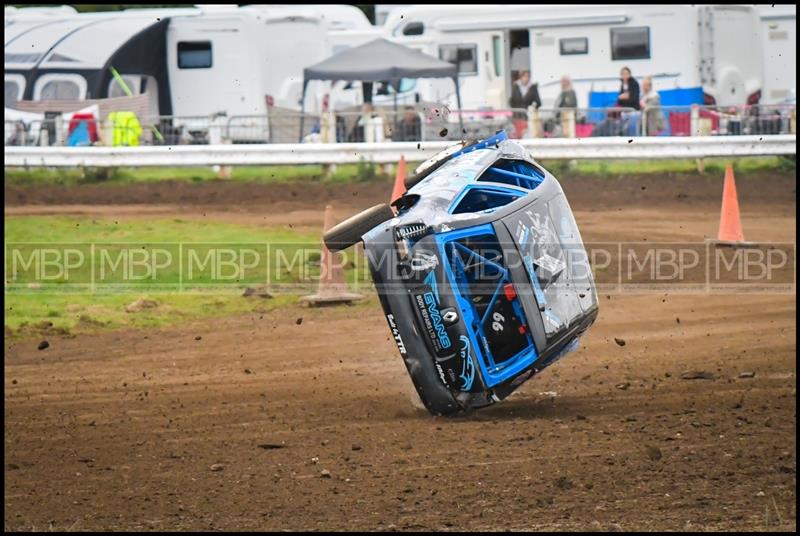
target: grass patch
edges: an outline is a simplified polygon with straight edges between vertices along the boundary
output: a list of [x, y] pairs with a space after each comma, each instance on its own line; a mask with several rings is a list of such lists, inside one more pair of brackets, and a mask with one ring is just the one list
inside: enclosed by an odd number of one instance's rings
[[362, 182], [387, 178], [380, 171], [379, 166], [368, 163], [338, 165], [332, 173], [326, 174], [322, 165], [274, 166], [245, 166], [233, 167], [229, 179], [220, 179], [217, 172], [209, 167], [165, 167], [115, 168], [108, 170], [96, 168], [32, 168], [28, 169], [16, 168], [5, 168], [5, 184], [18, 186], [55, 184], [60, 185], [105, 184], [114, 185], [174, 180], [188, 182], [202, 182], [222, 180], [241, 182], [272, 183], [286, 183], [310, 181], [319, 182]]
[[[297, 303], [299, 296], [315, 292], [320, 271], [320, 232], [295, 230], [284, 227], [263, 227], [201, 220], [161, 219], [90, 218], [58, 216], [6, 217], [5, 236], [5, 268], [8, 281], [5, 293], [5, 316], [6, 336], [21, 337], [39, 333], [73, 334], [125, 327], [161, 326], [200, 318], [266, 310]], [[352, 249], [344, 262], [346, 281], [369, 287], [370, 280], [362, 255], [356, 256]], [[242, 296], [247, 287], [270, 293], [272, 297]], [[150, 307], [130, 307], [137, 299], [155, 303]]]
[[[172, 180], [191, 182], [201, 182], [227, 180], [236, 182], [273, 183], [320, 182], [343, 183], [364, 182], [387, 179], [380, 166], [366, 162], [355, 164], [338, 165], [332, 173], [326, 174], [322, 165], [280, 166], [247, 166], [233, 167], [230, 179], [219, 179], [218, 174], [209, 167], [197, 168], [185, 167], [131, 168], [116, 168], [109, 170], [93, 168], [80, 169], [70, 168], [5, 168], [5, 184], [18, 186], [33, 185], [126, 184]], [[543, 165], [557, 176], [564, 173], [606, 177], [660, 173], [698, 173], [696, 159], [666, 159], [662, 160], [579, 160], [572, 162], [564, 160], [541, 161]], [[795, 159], [776, 156], [769, 157], [715, 158], [704, 159], [704, 174], [717, 174], [728, 163], [732, 163], [736, 172], [752, 172], [773, 170], [790, 173], [794, 172], [796, 167]], [[408, 162], [409, 172], [417, 166], [418, 162]]]
[[[542, 165], [558, 177], [563, 174], [573, 174], [587, 176], [613, 177], [617, 176], [678, 173], [689, 174], [699, 174], [697, 159], [664, 159], [662, 160], [578, 160], [572, 162], [564, 160], [552, 161], [542, 160]], [[766, 156], [764, 157], [715, 158], [701, 159], [704, 166], [702, 174], [718, 175], [723, 172], [728, 163], [732, 164], [735, 172], [749, 173], [764, 171], [778, 171], [788, 173], [795, 173], [796, 164], [794, 159], [777, 156]]]
[[[280, 307], [297, 303], [297, 296], [279, 295], [268, 299], [258, 298], [244, 298], [238, 293], [234, 295], [187, 294], [172, 293], [140, 296], [126, 293], [115, 295], [70, 294], [45, 294], [7, 295], [4, 318], [7, 337], [25, 337], [53, 333], [61, 335], [72, 335], [95, 332], [106, 329], [158, 327], [199, 319], [251, 312], [265, 312]], [[141, 297], [157, 303], [154, 307], [135, 312], [127, 312], [126, 307]], [[56, 317], [47, 313], [53, 310], [60, 311]]]
[[164, 218], [156, 219], [126, 218], [90, 218], [75, 216], [6, 216], [5, 221], [4, 241], [23, 242], [34, 241], [47, 243], [119, 241], [142, 242], [253, 242], [280, 241], [319, 241], [320, 236], [310, 233], [302, 233], [287, 227], [269, 227], [235, 224], [203, 219]]

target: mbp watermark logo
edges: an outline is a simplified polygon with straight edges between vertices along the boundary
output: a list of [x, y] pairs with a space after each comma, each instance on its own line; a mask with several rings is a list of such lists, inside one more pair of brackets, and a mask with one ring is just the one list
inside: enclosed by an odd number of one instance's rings
[[6, 282], [31, 283], [54, 283], [81, 282], [86, 267], [87, 253], [86, 249], [80, 245], [72, 246], [53, 247], [44, 245], [21, 245], [18, 247], [6, 248]]
[[183, 245], [181, 251], [181, 261], [180, 282], [182, 286], [192, 288], [212, 287], [222, 288], [233, 286], [252, 284], [266, 284], [268, 277], [268, 245], [261, 243], [248, 243], [232, 244], [210, 243], [203, 244], [194, 243]]
[[740, 248], [728, 247], [714, 247], [710, 257], [708, 280], [709, 289], [718, 292], [733, 291], [762, 292], [775, 291], [795, 291], [796, 277], [796, 248], [794, 244], [758, 244], [751, 247]]
[[95, 244], [92, 249], [92, 281], [95, 287], [116, 286], [122, 287], [129, 286], [149, 286], [168, 285], [172, 282], [177, 271], [178, 250], [177, 245], [169, 244]]
[[315, 242], [272, 243], [269, 248], [269, 264], [268, 268], [270, 288], [278, 292], [299, 293], [315, 292], [322, 283], [339, 284], [339, 279], [344, 279], [354, 288], [370, 284], [366, 259], [361, 246], [357, 245], [344, 251], [330, 252]]
[[669, 287], [672, 292], [682, 291], [689, 292], [704, 290], [706, 285], [706, 244], [664, 243], [642, 243], [624, 243], [621, 248], [621, 259], [624, 263], [621, 267], [621, 288], [634, 291], [661, 290]]
[[795, 257], [796, 245], [792, 243], [765, 243], [746, 248], [722, 246], [709, 242], [683, 243], [655, 243], [643, 242], [587, 243], [586, 248], [598, 291], [605, 292], [644, 293], [653, 292], [690, 293], [742, 293], [746, 292], [791, 293], [796, 291], [796, 264]]
[[[355, 288], [372, 285], [369, 263], [361, 245], [333, 255], [315, 242], [229, 243], [98, 243], [51, 244], [31, 243], [5, 243], [5, 292], [114, 292], [140, 290], [174, 292], [188, 291], [237, 292], [250, 285], [266, 286], [273, 292], [299, 295], [315, 291], [320, 284], [334, 282]], [[519, 254], [514, 243], [493, 245], [494, 250], [483, 251], [482, 257], [462, 257], [463, 268], [473, 280], [473, 284], [486, 283], [493, 290], [502, 271], [493, 266], [491, 259], [502, 259], [508, 269], [517, 274], [535, 274], [549, 285], [584, 285], [591, 276], [599, 293], [639, 293], [660, 292], [683, 293], [794, 293], [796, 281], [796, 247], [794, 243], [763, 243], [749, 248], [734, 248], [705, 243], [654, 243], [642, 242], [564, 243], [540, 244]], [[406, 293], [406, 281], [431, 270], [441, 270], [453, 260], [441, 260], [435, 250], [413, 252], [405, 269], [388, 248], [381, 257], [371, 257], [372, 268], [386, 276], [384, 287]], [[478, 262], [485, 257], [491, 262]]]

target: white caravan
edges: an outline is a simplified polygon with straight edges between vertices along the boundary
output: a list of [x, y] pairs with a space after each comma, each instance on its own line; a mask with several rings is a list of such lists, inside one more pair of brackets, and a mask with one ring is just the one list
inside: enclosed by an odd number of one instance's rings
[[763, 66], [764, 71], [763, 76], [762, 103], [769, 104], [779, 103], [788, 99], [796, 98], [796, 5], [784, 5], [775, 4], [758, 6], [761, 24], [761, 34], [764, 57]]
[[302, 68], [330, 56], [329, 30], [356, 30], [371, 27], [365, 15], [354, 6], [252, 6], [205, 5], [175, 9], [131, 9], [120, 12], [75, 14], [69, 10], [52, 10], [46, 13], [6, 9], [5, 32], [5, 106], [17, 100], [74, 99], [100, 98], [122, 95], [122, 89], [112, 76], [110, 66], [115, 67], [133, 92], [151, 94], [153, 114], [180, 116], [206, 116], [220, 112], [230, 115], [265, 115], [269, 106], [298, 109], [302, 87]]
[[[580, 108], [588, 105], [590, 91], [607, 92], [618, 91], [620, 67], [628, 66], [639, 81], [645, 76], [652, 75], [656, 90], [681, 89], [700, 91], [706, 102], [729, 105], [755, 101], [763, 87], [760, 28], [757, 9], [748, 6], [616, 5], [497, 5], [485, 6], [415, 5], [393, 9], [383, 25], [391, 39], [458, 64], [460, 68], [461, 97], [465, 109], [508, 108], [512, 79], [522, 70], [530, 70], [534, 81], [538, 83], [543, 106], [552, 106], [560, 90], [560, 77], [571, 75]], [[409, 93], [420, 92], [422, 100], [455, 104], [454, 89], [449, 81], [425, 80]]]

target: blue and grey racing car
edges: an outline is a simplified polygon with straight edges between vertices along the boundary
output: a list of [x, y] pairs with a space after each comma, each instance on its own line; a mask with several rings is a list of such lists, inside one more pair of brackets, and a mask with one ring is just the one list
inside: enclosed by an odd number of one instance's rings
[[408, 191], [392, 203], [397, 213], [387, 204], [378, 205], [340, 223], [325, 234], [324, 240], [330, 251], [342, 250], [362, 240], [373, 278], [389, 327], [422, 402], [435, 415], [453, 414], [490, 405], [507, 397], [521, 384], [578, 346], [578, 339], [592, 325], [598, 313], [598, 301], [587, 255], [567, 200], [557, 180], [502, 131], [490, 139], [460, 143], [424, 162], [404, 181]]

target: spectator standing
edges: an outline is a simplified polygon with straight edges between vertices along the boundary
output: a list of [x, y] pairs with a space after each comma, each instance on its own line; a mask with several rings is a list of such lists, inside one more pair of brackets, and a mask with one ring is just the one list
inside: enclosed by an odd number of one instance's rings
[[512, 85], [512, 92], [510, 100], [510, 107], [516, 109], [523, 109], [527, 111], [514, 111], [512, 117], [515, 131], [513, 137], [521, 138], [526, 129], [528, 120], [527, 108], [534, 104], [537, 109], [541, 106], [541, 100], [538, 91], [538, 85], [531, 81], [530, 71], [525, 70], [520, 73], [519, 78]]
[[627, 67], [623, 67], [620, 74], [621, 84], [620, 92], [616, 104], [621, 107], [632, 108], [638, 111], [641, 109], [640, 102], [640, 90], [638, 82], [632, 76], [630, 69]]
[[527, 108], [533, 104], [538, 108], [542, 105], [538, 91], [538, 85], [531, 82], [530, 72], [526, 70], [522, 71], [517, 81], [513, 84], [512, 93], [510, 100], [510, 104], [512, 108]]
[[377, 116], [374, 107], [371, 103], [367, 102], [362, 105], [361, 113], [347, 141], [356, 142], [364, 142], [366, 138], [366, 129], [370, 121]]
[[656, 135], [664, 129], [664, 119], [658, 92], [654, 91], [652, 85], [652, 78], [648, 76], [642, 81], [642, 89], [643, 93], [640, 104], [644, 114], [646, 130], [646, 135]]
[[554, 116], [547, 119], [544, 124], [544, 130], [548, 133], [553, 133], [557, 135], [563, 135], [559, 126], [561, 119], [561, 109], [577, 109], [577, 96], [572, 86], [571, 79], [568, 75], [563, 75], [560, 82], [561, 86], [561, 90], [556, 99], [554, 105], [556, 109]]
[[621, 107], [628, 108], [632, 108], [634, 112], [624, 112], [622, 115], [624, 134], [630, 136], [635, 136], [639, 134], [639, 125], [641, 104], [640, 103], [640, 90], [638, 82], [634, 79], [630, 70], [628, 67], [623, 67], [620, 73], [621, 85], [616, 104]]
[[577, 108], [577, 99], [576, 94], [572, 86], [571, 79], [568, 75], [563, 75], [561, 78], [561, 90], [555, 102], [555, 108]]

